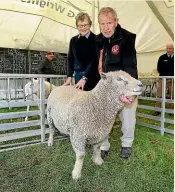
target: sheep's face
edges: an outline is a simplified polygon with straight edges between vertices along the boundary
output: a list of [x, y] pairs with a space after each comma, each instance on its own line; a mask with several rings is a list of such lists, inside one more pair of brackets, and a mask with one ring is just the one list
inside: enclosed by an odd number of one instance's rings
[[117, 71], [115, 72], [111, 72], [104, 74], [106, 73], [101, 74], [102, 79], [106, 79], [108, 82], [110, 87], [111, 86], [112, 86], [111, 89], [115, 90], [121, 95], [123, 95], [129, 98], [129, 97], [134, 96], [140, 95], [142, 92], [142, 83], [138, 80], [132, 77], [127, 73], [123, 71]]
[[32, 81], [28, 82], [25, 86], [25, 93], [26, 97], [33, 95], [31, 94], [36, 94], [39, 89], [39, 80], [37, 79], [33, 79]]

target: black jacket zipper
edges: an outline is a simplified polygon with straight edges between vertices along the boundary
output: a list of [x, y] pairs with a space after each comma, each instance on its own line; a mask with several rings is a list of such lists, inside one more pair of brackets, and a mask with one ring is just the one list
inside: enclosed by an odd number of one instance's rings
[[[106, 73], [107, 72], [106, 68], [108, 67], [106, 67], [107, 59], [107, 54], [108, 56], [107, 51], [107, 47], [106, 50], [103, 48], [105, 51], [105, 55], [104, 53], [105, 58], [104, 63], [104, 72]], [[109, 45], [110, 43], [110, 37], [109, 39]]]

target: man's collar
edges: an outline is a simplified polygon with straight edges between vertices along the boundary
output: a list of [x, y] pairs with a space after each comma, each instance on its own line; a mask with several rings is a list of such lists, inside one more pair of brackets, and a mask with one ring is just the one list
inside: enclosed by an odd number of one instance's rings
[[169, 54], [167, 53], [168, 58], [170, 55], [171, 59], [174, 55], [174, 52], [173, 54]]
[[[90, 33], [90, 32], [84, 36], [87, 38], [88, 40]], [[80, 38], [81, 34], [80, 35], [79, 33], [78, 38]]]

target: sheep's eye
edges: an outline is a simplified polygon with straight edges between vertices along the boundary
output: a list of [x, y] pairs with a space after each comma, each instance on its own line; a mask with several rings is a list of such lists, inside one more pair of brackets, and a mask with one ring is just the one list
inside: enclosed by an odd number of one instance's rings
[[128, 81], [123, 78], [125, 77], [121, 76], [119, 77], [117, 77], [118, 82], [119, 81], [123, 81], [126, 86], [128, 83]]

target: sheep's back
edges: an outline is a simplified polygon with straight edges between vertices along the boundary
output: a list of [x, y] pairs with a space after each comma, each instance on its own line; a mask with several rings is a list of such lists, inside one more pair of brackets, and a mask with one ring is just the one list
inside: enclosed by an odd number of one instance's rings
[[80, 135], [86, 139], [91, 143], [95, 142], [99, 142], [104, 136], [108, 135], [110, 129], [106, 129], [106, 122], [104, 122], [103, 105], [98, 102], [99, 101], [94, 95], [89, 92], [84, 92], [71, 87], [61, 86], [63, 87], [58, 87], [53, 90], [50, 95], [48, 99], [48, 106], [51, 110], [51, 117], [53, 121], [56, 128], [58, 128], [61, 133], [69, 134], [69, 130], [74, 135]]
[[58, 86], [60, 87], [56, 87], [50, 94], [48, 98], [47, 105], [47, 107], [51, 109], [51, 117], [53, 120], [55, 127], [59, 128], [60, 132], [67, 134], [67, 130], [69, 125], [68, 120], [69, 122], [69, 116], [72, 111], [72, 103], [76, 102], [75, 101], [80, 99], [85, 94], [86, 96], [85, 92], [82, 91], [74, 88], [75, 87], [69, 86]]

